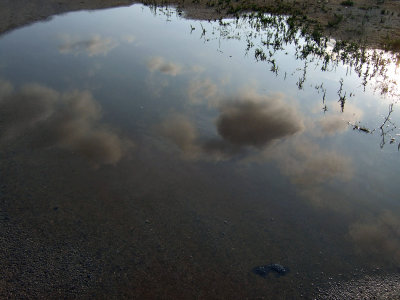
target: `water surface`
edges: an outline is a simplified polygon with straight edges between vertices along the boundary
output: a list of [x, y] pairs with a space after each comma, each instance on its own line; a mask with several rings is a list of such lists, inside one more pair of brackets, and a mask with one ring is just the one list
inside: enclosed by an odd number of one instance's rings
[[[286, 17], [265, 16], [260, 26], [253, 17], [242, 16], [239, 20], [200, 21], [184, 20], [176, 10], [135, 5], [130, 7], [67, 14], [8, 33], [0, 38], [0, 145], [2, 246], [1, 263], [4, 267], [2, 295], [57, 297], [220, 298], [310, 298], [326, 285], [372, 276], [397, 274], [400, 261], [400, 232], [397, 171], [399, 167], [399, 146], [396, 55], [369, 49], [365, 59], [335, 55], [335, 41], [328, 40], [323, 50], [333, 55], [325, 62], [325, 55], [304, 46], [317, 44], [289, 27]], [[291, 269], [285, 276], [258, 276], [252, 272], [253, 267], [277, 263]]]

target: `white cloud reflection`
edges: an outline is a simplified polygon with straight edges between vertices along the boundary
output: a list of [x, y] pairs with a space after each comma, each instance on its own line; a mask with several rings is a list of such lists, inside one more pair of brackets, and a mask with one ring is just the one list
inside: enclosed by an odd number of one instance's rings
[[81, 39], [67, 35], [63, 37], [63, 44], [60, 45], [59, 48], [60, 53], [65, 54], [72, 54], [76, 55], [81, 54], [86, 54], [90, 57], [100, 55], [107, 55], [111, 50], [115, 48], [119, 45], [118, 41], [112, 38], [108, 37], [103, 37], [99, 35], [94, 35], [87, 39]]
[[90, 57], [102, 55], [104, 56], [117, 47], [122, 43], [130, 44], [134, 43], [136, 39], [134, 35], [128, 34], [123, 35], [119, 38], [109, 37], [102, 36], [98, 34], [95, 34], [90, 37], [83, 38], [78, 36], [66, 35], [62, 35], [60, 38], [62, 43], [59, 47], [59, 52], [62, 54], [71, 54], [76, 55], [85, 54]]
[[193, 104], [201, 104], [205, 101], [203, 100], [210, 101], [216, 98], [218, 90], [217, 85], [208, 78], [204, 78], [206, 79], [194, 79], [189, 82], [188, 93], [188, 98], [190, 103]]
[[[346, 131], [349, 127], [349, 124], [354, 124], [362, 120], [363, 115], [363, 111], [361, 109], [350, 103], [346, 103], [346, 108], [344, 112], [339, 111], [341, 110], [333, 111], [329, 111], [321, 118], [316, 122], [316, 126], [317, 126], [314, 130], [316, 135], [321, 136], [329, 136]], [[335, 107], [335, 103], [333, 102], [329, 104], [329, 107]]]
[[149, 71], [153, 72], [157, 71], [162, 73], [166, 75], [175, 76], [179, 74], [183, 71], [183, 67], [177, 63], [171, 62], [166, 61], [164, 58], [160, 57], [153, 57], [147, 62], [147, 66], [149, 70]]
[[122, 35], [121, 40], [122, 41], [126, 43], [131, 44], [135, 42], [136, 41], [136, 37], [134, 35], [130, 34], [124, 34], [126, 35]]

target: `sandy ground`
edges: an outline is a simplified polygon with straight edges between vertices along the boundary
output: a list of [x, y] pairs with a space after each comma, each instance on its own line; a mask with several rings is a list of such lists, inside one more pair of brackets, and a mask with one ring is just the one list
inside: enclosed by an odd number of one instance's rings
[[233, 16], [238, 12], [251, 11], [260, 11], [296, 15], [302, 25], [306, 23], [313, 27], [318, 26], [325, 34], [337, 39], [348, 40], [356, 42], [364, 42], [369, 46], [381, 46], [385, 44], [393, 44], [400, 43], [400, 1], [394, 0], [369, 0], [351, 1], [352, 5], [342, 5], [343, 0], [321, 0], [317, 1], [305, 0], [298, 1], [290, 0], [273, 1], [269, 0], [243, 0], [239, 1], [195, 0], [188, 1], [182, 0], [144, 0], [140, 1], [126, 0], [114, 0], [110, 1], [100, 0], [85, 0], [79, 1], [57, 0], [43, 0], [37, 1], [17, 0], [0, 1], [0, 33], [4, 33], [18, 27], [26, 25], [39, 20], [45, 20], [53, 15], [78, 10], [88, 10], [127, 5], [140, 2], [150, 5], [156, 4], [177, 6], [187, 18], [202, 19], [217, 19], [222, 17]]

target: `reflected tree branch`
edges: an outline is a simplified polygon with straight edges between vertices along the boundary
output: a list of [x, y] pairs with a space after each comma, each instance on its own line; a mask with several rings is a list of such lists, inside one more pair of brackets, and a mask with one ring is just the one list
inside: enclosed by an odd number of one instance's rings
[[[384, 121], [379, 128], [380, 129], [381, 137], [380, 147], [383, 148], [386, 143], [386, 136], [389, 135], [390, 140], [390, 144], [392, 144], [395, 142], [395, 138], [391, 135], [391, 131], [392, 132], [397, 128], [395, 124], [391, 121], [390, 117], [393, 112], [393, 103], [389, 105], [389, 108], [388, 115], [386, 116]], [[385, 128], [390, 127], [391, 125], [391, 128], [387, 130], [385, 130]], [[399, 150], [400, 148], [400, 142], [398, 148]]]

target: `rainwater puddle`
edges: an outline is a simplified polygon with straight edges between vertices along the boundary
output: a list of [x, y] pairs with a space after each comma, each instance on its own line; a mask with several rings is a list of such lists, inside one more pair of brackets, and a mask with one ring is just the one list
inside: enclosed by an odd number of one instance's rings
[[[69, 13], [4, 34], [0, 39], [0, 126], [1, 218], [5, 239], [1, 263], [8, 271], [3, 276], [7, 289], [17, 295], [78, 295], [82, 297], [218, 298], [233, 299], [257, 298], [286, 299], [311, 298], [325, 289], [338, 293], [336, 284], [347, 284], [352, 280], [364, 280], [365, 276], [391, 276], [399, 271], [400, 253], [398, 183], [400, 132], [396, 126], [399, 121], [396, 56], [376, 50], [365, 51], [328, 40], [302, 36], [288, 17], [244, 15], [237, 19], [209, 21], [186, 20], [174, 9], [135, 5], [130, 7]], [[271, 272], [263, 277], [252, 272], [256, 266], [282, 266], [290, 271], [279, 277]]]

